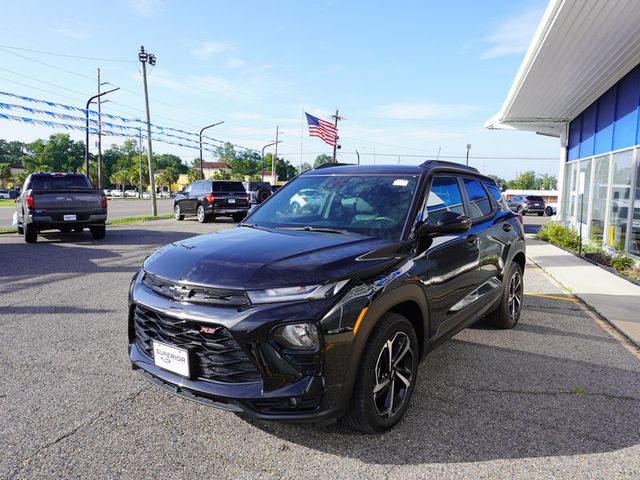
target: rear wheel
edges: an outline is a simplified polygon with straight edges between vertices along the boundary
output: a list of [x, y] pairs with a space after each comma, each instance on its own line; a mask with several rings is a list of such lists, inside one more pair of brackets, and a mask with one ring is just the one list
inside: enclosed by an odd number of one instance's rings
[[90, 227], [90, 231], [94, 239], [104, 239], [106, 234], [106, 226], [104, 225], [99, 225], [101, 226], [96, 226]]
[[197, 216], [198, 222], [202, 223], [206, 223], [210, 220], [209, 216], [205, 213], [204, 207], [202, 205], [198, 205], [197, 210]]
[[23, 235], [24, 234], [24, 230], [22, 225], [20, 224], [18, 224], [17, 227], [17, 232], [19, 235]]
[[521, 312], [523, 297], [523, 276], [521, 266], [515, 262], [512, 262], [508, 273], [505, 277], [505, 282], [504, 289], [501, 301], [497, 308], [488, 314], [486, 318], [488, 324], [500, 329], [512, 329], [518, 322]]
[[36, 243], [37, 241], [37, 228], [35, 224], [31, 223], [28, 223], [23, 225], [23, 229], [24, 239], [26, 243]]
[[174, 207], [175, 220], [180, 221], [184, 220], [184, 215], [182, 214], [180, 206], [177, 203]]
[[368, 341], [360, 361], [356, 383], [349, 408], [342, 421], [351, 428], [371, 433], [385, 431], [399, 422], [409, 405], [409, 401], [416, 382], [419, 350], [417, 338], [412, 325], [404, 316], [388, 312], [379, 321]]

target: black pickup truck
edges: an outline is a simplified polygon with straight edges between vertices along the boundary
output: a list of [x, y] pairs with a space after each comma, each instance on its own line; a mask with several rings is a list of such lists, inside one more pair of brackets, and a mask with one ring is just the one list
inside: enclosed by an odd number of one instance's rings
[[19, 234], [23, 234], [27, 243], [36, 243], [38, 231], [56, 229], [62, 232], [81, 231], [85, 228], [89, 228], [94, 239], [101, 239], [105, 237], [105, 224], [107, 216], [107, 198], [102, 190], [93, 188], [85, 175], [74, 173], [33, 173], [28, 176], [21, 194], [16, 201], [17, 209], [17, 229]]

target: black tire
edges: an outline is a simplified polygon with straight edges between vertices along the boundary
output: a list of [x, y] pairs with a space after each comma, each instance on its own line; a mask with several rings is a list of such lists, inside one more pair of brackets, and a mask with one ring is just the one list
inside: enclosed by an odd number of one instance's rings
[[94, 226], [90, 227], [90, 231], [92, 235], [93, 239], [99, 240], [100, 239], [104, 239], [106, 234], [106, 227], [105, 225], [102, 225], [98, 226]]
[[271, 194], [271, 192], [266, 188], [264, 187], [260, 187], [255, 193], [255, 199], [258, 204], [259, 204], [265, 201]]
[[23, 225], [23, 229], [24, 239], [26, 243], [36, 243], [37, 241], [37, 228], [35, 224], [31, 223], [28, 223]]
[[497, 308], [486, 316], [487, 323], [492, 326], [499, 329], [511, 329], [517, 324], [521, 314], [523, 298], [524, 282], [522, 270], [519, 264], [513, 261], [505, 278], [503, 293], [500, 303]]
[[183, 221], [185, 217], [184, 216], [181, 212], [181, 209], [179, 205], [177, 204], [176, 203], [174, 207], [174, 211], [175, 219], [178, 221]]
[[552, 216], [553, 214], [553, 209], [550, 207], [546, 207], [545, 212], [547, 216]]
[[[370, 433], [382, 432], [389, 429], [399, 422], [407, 409], [417, 378], [417, 370], [419, 358], [419, 350], [418, 341], [412, 325], [404, 316], [387, 312], [379, 321], [368, 340], [359, 364], [357, 378], [350, 404], [342, 422], [351, 428]], [[389, 368], [388, 341], [392, 341], [391, 360], [396, 356], [398, 364]], [[374, 393], [374, 388], [378, 388], [378, 392]], [[403, 350], [403, 355], [397, 358]]]
[[543, 216], [544, 212], [538, 212], [538, 214], [537, 212], [538, 216]]
[[19, 235], [23, 235], [24, 234], [24, 230], [22, 225], [18, 224], [17, 227], [17, 232]]
[[244, 213], [238, 213], [240, 214], [235, 214], [233, 215], [233, 219], [234, 221], [239, 223], [240, 222], [246, 217], [246, 214]]
[[207, 223], [210, 219], [209, 215], [206, 214], [203, 206], [202, 205], [198, 205], [196, 213], [197, 217], [199, 223]]

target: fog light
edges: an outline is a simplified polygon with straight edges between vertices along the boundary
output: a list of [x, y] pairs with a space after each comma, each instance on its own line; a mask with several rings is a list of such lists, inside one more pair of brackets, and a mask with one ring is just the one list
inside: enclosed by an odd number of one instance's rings
[[305, 323], [303, 324], [295, 324], [285, 325], [277, 329], [274, 337], [279, 344], [287, 348], [302, 350], [317, 350], [319, 347], [319, 337], [317, 327], [311, 323]]

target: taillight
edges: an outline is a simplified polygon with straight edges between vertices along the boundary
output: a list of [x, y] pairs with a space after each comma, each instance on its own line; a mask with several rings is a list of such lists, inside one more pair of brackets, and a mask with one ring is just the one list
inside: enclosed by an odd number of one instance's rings
[[25, 198], [25, 202], [28, 208], [32, 209], [35, 207], [35, 203], [33, 193], [31, 192], [29, 192]]
[[210, 193], [206, 195], [205, 198], [208, 203], [213, 204], [215, 199], [215, 196], [211, 193]]
[[102, 196], [102, 208], [107, 208], [107, 198], [105, 193], [103, 191]]
[[247, 194], [246, 197], [247, 204], [250, 204], [251, 202], [251, 195], [249, 194]]

